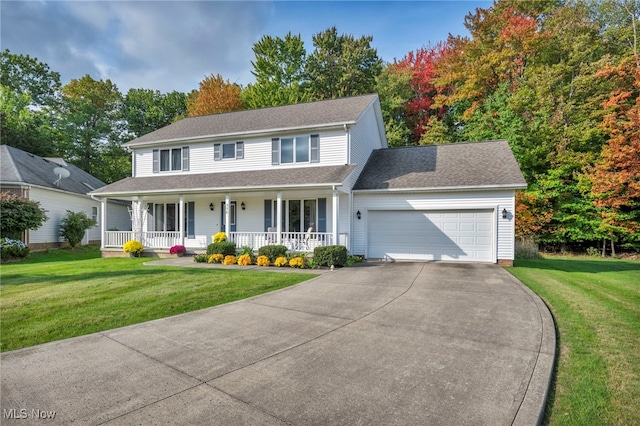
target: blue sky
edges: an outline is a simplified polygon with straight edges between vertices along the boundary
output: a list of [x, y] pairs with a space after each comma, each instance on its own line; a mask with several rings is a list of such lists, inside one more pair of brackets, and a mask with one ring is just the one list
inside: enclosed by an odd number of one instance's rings
[[250, 62], [253, 58], [252, 46], [264, 35], [281, 36], [290, 31], [301, 35], [308, 53], [313, 50], [312, 35], [335, 25], [339, 33], [373, 36], [373, 45], [386, 63], [401, 58], [409, 51], [445, 40], [448, 34], [467, 35], [463, 19], [470, 11], [491, 6], [492, 1], [329, 1], [263, 1], [241, 2], [199, 1], [13, 1], [1, 0], [0, 5], [0, 47], [14, 53], [27, 54], [49, 65], [52, 70], [60, 72], [63, 84], [88, 74], [97, 79], [111, 79], [124, 94], [129, 88], [146, 88], [167, 92], [175, 90], [189, 92], [208, 74], [221, 74], [225, 79], [245, 85], [253, 81]]

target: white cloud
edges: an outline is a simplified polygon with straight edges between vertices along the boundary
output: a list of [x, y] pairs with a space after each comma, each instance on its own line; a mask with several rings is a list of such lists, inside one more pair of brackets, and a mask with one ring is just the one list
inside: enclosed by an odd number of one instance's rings
[[199, 81], [209, 74], [220, 74], [226, 79], [243, 84], [251, 82], [250, 62], [253, 57], [251, 48], [258, 39], [272, 13], [273, 4], [266, 2], [168, 1], [121, 1], [111, 2], [2, 2], [2, 45], [11, 49], [13, 53], [27, 53], [48, 64], [52, 70], [61, 72], [63, 83], [87, 74], [95, 78], [110, 79], [124, 92], [131, 88], [152, 88], [165, 92], [176, 90], [187, 92], [196, 88]]

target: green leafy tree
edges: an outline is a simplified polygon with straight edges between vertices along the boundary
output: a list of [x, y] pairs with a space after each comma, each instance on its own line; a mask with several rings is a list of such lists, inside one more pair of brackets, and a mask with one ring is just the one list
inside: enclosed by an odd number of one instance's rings
[[122, 96], [116, 86], [109, 80], [95, 80], [88, 75], [79, 79], [73, 80], [61, 90], [63, 94], [61, 104], [59, 120], [64, 136], [63, 147], [67, 158], [87, 172], [106, 182], [112, 182], [122, 175], [110, 176], [104, 172], [102, 153], [113, 148], [113, 144], [117, 147], [123, 132], [121, 117]]
[[45, 210], [41, 208], [39, 202], [26, 199], [7, 192], [2, 192], [0, 195], [0, 233], [3, 238], [20, 239], [23, 232], [27, 230], [35, 230], [41, 227], [44, 222], [48, 219]]
[[406, 105], [412, 95], [411, 84], [411, 73], [409, 70], [392, 68], [392, 65], [386, 65], [376, 79], [376, 91], [379, 96], [387, 141], [389, 146], [400, 146], [407, 145], [412, 135], [412, 130], [410, 125], [407, 120], [407, 110]]
[[90, 218], [83, 212], [75, 212], [67, 210], [65, 217], [61, 221], [60, 230], [60, 234], [69, 244], [73, 248], [82, 241], [84, 235], [87, 230], [96, 225], [96, 221]]
[[5, 86], [17, 94], [29, 94], [32, 104], [36, 106], [54, 105], [57, 99], [57, 92], [60, 88], [60, 74], [50, 70], [48, 65], [37, 60], [37, 58], [33, 58], [28, 55], [13, 54], [7, 49], [0, 53], [0, 85]]
[[243, 90], [241, 95], [246, 107], [255, 108], [292, 104], [308, 101], [310, 98], [304, 88], [306, 52], [300, 35], [293, 35], [289, 32], [283, 38], [268, 36], [263, 36], [253, 47], [255, 58], [251, 63], [253, 67], [252, 73], [257, 81]]
[[376, 78], [382, 69], [382, 60], [378, 57], [376, 49], [371, 46], [374, 37], [368, 36], [363, 36], [357, 39], [352, 35], [339, 35], [335, 26], [312, 36], [314, 51], [307, 57], [306, 70], [306, 77], [309, 82], [309, 89], [312, 99], [317, 100], [330, 99], [372, 93], [376, 87]]
[[32, 108], [32, 100], [29, 93], [19, 93], [14, 91], [7, 86], [0, 85], [0, 131], [2, 143], [39, 156], [53, 156], [59, 150], [56, 143], [59, 138], [59, 133], [52, 123], [50, 114], [46, 111]]
[[27, 55], [12, 54], [9, 50], [5, 50], [0, 53], [0, 128], [3, 143], [34, 154], [44, 156], [51, 156], [58, 153], [57, 141], [59, 136], [51, 121], [51, 111], [57, 105], [60, 77], [58, 73], [51, 71], [47, 65]]
[[128, 134], [127, 139], [141, 136], [168, 125], [186, 116], [187, 112], [187, 95], [183, 93], [175, 91], [164, 94], [156, 90], [144, 89], [130, 89], [127, 93], [123, 100], [122, 109], [122, 117], [126, 124], [126, 129]]

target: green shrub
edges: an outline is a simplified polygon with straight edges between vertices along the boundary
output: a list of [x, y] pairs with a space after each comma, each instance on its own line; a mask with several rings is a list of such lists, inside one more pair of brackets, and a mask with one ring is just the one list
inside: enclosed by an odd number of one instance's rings
[[207, 263], [208, 259], [208, 256], [205, 254], [197, 254], [193, 256], [193, 258], [194, 262], [199, 263]]
[[319, 266], [345, 266], [347, 263], [348, 254], [347, 256], [347, 250], [345, 246], [337, 245], [332, 246], [316, 247], [314, 250], [314, 262]]
[[41, 227], [44, 222], [48, 219], [43, 208], [41, 208], [39, 202], [26, 199], [7, 192], [2, 192], [0, 195], [0, 210], [2, 213], [0, 216], [0, 234], [5, 237], [17, 240], [21, 237], [22, 232], [29, 230], [35, 230]]
[[86, 231], [96, 225], [96, 221], [90, 218], [83, 212], [75, 212], [67, 210], [65, 217], [62, 219], [60, 227], [60, 234], [64, 239], [68, 241], [69, 245], [73, 248], [82, 241]]
[[207, 250], [207, 255], [216, 254], [222, 254], [225, 256], [232, 255], [236, 255], [236, 247], [234, 242], [219, 241], [221, 242], [212, 243], [208, 245]]
[[267, 245], [259, 248], [259, 256], [265, 256], [273, 263], [279, 257], [284, 257], [287, 251], [286, 246], [280, 245]]
[[7, 238], [2, 238], [0, 241], [1, 260], [18, 259], [24, 258], [28, 255], [30, 250], [26, 244], [19, 240], [14, 240]]

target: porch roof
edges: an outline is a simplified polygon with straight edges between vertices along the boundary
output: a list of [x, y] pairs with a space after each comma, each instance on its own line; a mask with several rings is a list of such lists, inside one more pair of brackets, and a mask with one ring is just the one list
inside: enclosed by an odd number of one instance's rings
[[129, 177], [101, 188], [89, 194], [98, 196], [122, 196], [175, 193], [188, 193], [214, 191], [231, 191], [236, 190], [300, 188], [318, 186], [341, 185], [355, 167], [354, 165], [341, 165], [337, 166], [299, 167], [219, 173], [189, 174], [159, 175], [138, 178]]

